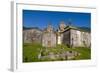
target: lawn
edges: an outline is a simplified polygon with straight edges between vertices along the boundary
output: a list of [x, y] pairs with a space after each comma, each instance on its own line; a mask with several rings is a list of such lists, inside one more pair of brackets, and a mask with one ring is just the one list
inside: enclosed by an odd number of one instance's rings
[[[48, 61], [53, 61], [50, 59], [46, 59], [42, 60], [38, 59], [38, 56], [41, 50], [42, 50], [42, 55], [46, 56], [47, 55], [49, 54], [47, 53], [53, 52], [55, 54], [62, 53], [66, 51], [77, 51], [80, 55], [74, 58], [73, 60], [82, 60], [91, 59], [91, 49], [89, 48], [80, 47], [74, 48], [68, 48], [67, 46], [63, 45], [57, 45], [56, 47], [48, 48], [42, 47], [42, 45], [41, 44], [31, 43], [24, 43], [23, 46], [23, 62], [35, 62]], [[57, 59], [56, 61], [60, 60], [61, 59]]]

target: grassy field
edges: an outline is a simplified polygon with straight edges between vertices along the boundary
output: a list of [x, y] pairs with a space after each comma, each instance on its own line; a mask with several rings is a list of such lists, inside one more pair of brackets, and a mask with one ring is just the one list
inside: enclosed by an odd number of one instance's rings
[[[41, 48], [43, 52], [44, 51], [42, 54], [42, 55], [46, 55], [50, 52], [56, 53], [55, 54], [64, 52], [65, 51], [76, 51], [81, 54], [73, 59], [74, 60], [80, 60], [91, 59], [91, 49], [89, 48], [78, 47], [76, 48], [68, 48], [67, 46], [63, 45], [57, 45], [57, 46], [52, 48], [48, 48], [42, 47], [42, 45], [41, 44], [31, 43], [24, 43], [23, 46], [23, 62], [34, 62], [47, 61], [53, 61], [49, 59], [41, 60], [38, 59], [38, 53], [39, 55]], [[48, 49], [47, 53], [46, 51], [45, 53], [45, 49]], [[63, 47], [63, 51], [62, 49]]]

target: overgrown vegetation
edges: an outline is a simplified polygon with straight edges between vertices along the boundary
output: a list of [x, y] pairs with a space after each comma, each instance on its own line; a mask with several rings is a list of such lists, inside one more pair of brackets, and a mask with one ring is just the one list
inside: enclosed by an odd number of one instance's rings
[[[80, 60], [91, 59], [91, 49], [89, 48], [80, 47], [74, 48], [68, 48], [67, 46], [63, 45], [57, 45], [56, 47], [48, 48], [42, 47], [42, 45], [37, 43], [24, 43], [23, 46], [23, 62], [34, 62], [47, 61], [52, 61], [52, 60], [47, 58], [43, 60], [38, 59], [38, 54], [39, 56], [40, 51], [42, 51], [41, 54], [42, 56], [46, 56], [47, 55], [51, 52], [55, 53], [53, 54], [58, 54], [62, 53], [66, 51], [77, 51], [80, 55], [74, 58], [73, 60]], [[59, 60], [63, 60], [61, 59], [57, 59], [57, 61]]]

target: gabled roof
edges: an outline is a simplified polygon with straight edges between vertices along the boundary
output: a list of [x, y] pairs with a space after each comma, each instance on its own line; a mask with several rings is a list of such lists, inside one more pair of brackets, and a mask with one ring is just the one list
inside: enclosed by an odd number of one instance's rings
[[67, 26], [63, 29], [65, 29], [65, 31], [71, 29], [77, 30], [85, 32], [91, 32], [90, 28], [86, 27], [80, 27], [70, 26], [71, 25]]

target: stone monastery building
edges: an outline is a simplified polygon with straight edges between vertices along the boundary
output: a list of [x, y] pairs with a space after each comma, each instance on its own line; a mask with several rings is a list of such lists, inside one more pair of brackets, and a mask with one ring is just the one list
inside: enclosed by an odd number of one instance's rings
[[69, 25], [67, 25], [63, 22], [61, 22], [59, 26], [58, 30], [55, 31], [52, 25], [49, 24], [46, 29], [42, 30], [41, 30], [37, 28], [23, 28], [23, 42], [26, 43], [39, 43], [43, 45], [41, 46], [48, 47], [56, 47], [57, 44], [63, 44], [69, 47], [90, 47], [91, 45], [91, 34], [90, 30], [85, 29]]

